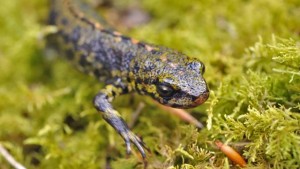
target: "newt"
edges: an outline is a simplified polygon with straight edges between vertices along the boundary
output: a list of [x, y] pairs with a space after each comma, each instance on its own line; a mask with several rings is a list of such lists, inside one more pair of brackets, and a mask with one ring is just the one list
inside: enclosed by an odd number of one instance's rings
[[57, 27], [57, 31], [54, 40], [59, 51], [63, 52], [67, 59], [76, 65], [81, 71], [92, 75], [100, 81], [105, 83], [105, 87], [97, 93], [93, 100], [93, 103], [97, 111], [102, 115], [104, 120], [110, 124], [120, 135], [124, 139], [126, 146], [126, 153], [131, 154], [131, 143], [133, 143], [145, 160], [146, 154], [144, 150], [146, 147], [145, 143], [136, 135], [131, 131], [117, 110], [114, 109], [111, 102], [117, 97], [121, 95], [136, 91], [140, 94], [149, 96], [160, 103], [167, 106], [184, 109], [195, 107], [205, 102], [209, 96], [209, 92], [206, 81], [203, 77], [205, 70], [205, 66], [202, 62], [195, 58], [191, 58], [184, 54], [173, 49], [140, 41], [121, 34], [115, 30], [99, 15], [89, 6], [79, 0], [50, 0], [51, 5], [49, 17], [49, 24]]

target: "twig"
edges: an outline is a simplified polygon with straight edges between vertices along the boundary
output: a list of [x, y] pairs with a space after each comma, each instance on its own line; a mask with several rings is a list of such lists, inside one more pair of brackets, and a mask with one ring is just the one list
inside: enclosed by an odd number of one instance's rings
[[156, 103], [160, 108], [167, 111], [168, 112], [177, 116], [183, 120], [187, 122], [196, 126], [197, 128], [202, 129], [204, 128], [203, 124], [187, 112], [186, 110], [174, 108], [169, 107]]
[[0, 144], [0, 153], [8, 162], [9, 163], [16, 169], [26, 169], [26, 168], [16, 161], [3, 146]]
[[276, 72], [289, 74], [296, 75], [300, 76], [300, 72], [294, 71], [285, 70], [273, 68], [272, 70]]
[[129, 123], [129, 125], [128, 123], [129, 128], [133, 128], [135, 124], [136, 123], [138, 118], [141, 113], [143, 108], [145, 107], [145, 103], [141, 102], [140, 102], [137, 108], [132, 114], [132, 119]]

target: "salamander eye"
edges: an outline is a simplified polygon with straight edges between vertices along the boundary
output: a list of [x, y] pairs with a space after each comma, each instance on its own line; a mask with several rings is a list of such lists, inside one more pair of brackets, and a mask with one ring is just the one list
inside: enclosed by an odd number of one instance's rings
[[188, 68], [198, 72], [198, 71], [202, 74], [206, 73], [205, 72], [205, 65], [200, 61], [193, 61], [189, 63], [188, 64]]
[[171, 86], [167, 84], [158, 84], [157, 87], [157, 91], [160, 96], [165, 97], [171, 97], [174, 93], [175, 91], [172, 86]]

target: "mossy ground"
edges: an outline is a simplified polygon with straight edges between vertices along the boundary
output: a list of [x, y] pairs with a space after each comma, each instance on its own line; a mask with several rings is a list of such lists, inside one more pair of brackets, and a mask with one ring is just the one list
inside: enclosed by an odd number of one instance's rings
[[[247, 0], [207, 1], [191, 0], [187, 1], [161, 0], [149, 0], [138, 1], [127, 1], [114, 1], [117, 8], [136, 3], [152, 16], [150, 22], [126, 32], [136, 38], [178, 49], [189, 55], [200, 58], [206, 65], [205, 77], [211, 90], [211, 97], [204, 105], [189, 111], [197, 118], [206, 124], [206, 128], [200, 131], [158, 108], [150, 99], [142, 96], [123, 96], [117, 99], [114, 104], [128, 122], [132, 120], [131, 116], [138, 106], [141, 99], [147, 103], [136, 123], [133, 131], [141, 135], [151, 151], [148, 156], [148, 168], [230, 168], [234, 166], [216, 147], [213, 142], [218, 139], [238, 149], [248, 162], [247, 168], [299, 168], [300, 164], [300, 22], [300, 0], [271, 0], [251, 1]], [[29, 168], [104, 168], [108, 154], [112, 158], [110, 162], [113, 168], [142, 168], [141, 161], [135, 149], [131, 157], [126, 158], [123, 140], [98, 116], [91, 103], [93, 97], [102, 86], [94, 79], [78, 72], [63, 59], [45, 56], [43, 35], [46, 30], [45, 22], [48, 8], [47, 2], [38, 0], [12, 0], [1, 2], [0, 13], [0, 141], [18, 161]], [[10, 168], [8, 163], [0, 156], [0, 168]]]

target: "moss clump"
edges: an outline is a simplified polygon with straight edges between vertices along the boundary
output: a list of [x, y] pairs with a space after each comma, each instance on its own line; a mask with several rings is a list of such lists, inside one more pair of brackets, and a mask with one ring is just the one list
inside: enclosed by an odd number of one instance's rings
[[[247, 160], [249, 168], [298, 168], [300, 159], [300, 70], [299, 20], [300, 14], [299, 1], [275, 1], [271, 0], [253, 1], [200, 1], [196, 0], [184, 1], [162, 0], [120, 2], [116, 0], [114, 4], [120, 8], [133, 3], [138, 5], [153, 17], [149, 23], [126, 32], [136, 38], [172, 47], [183, 51], [189, 55], [200, 58], [207, 66], [205, 77], [211, 89], [211, 97], [204, 105], [190, 111], [195, 117], [207, 122], [207, 128], [200, 131], [163, 112], [146, 97], [147, 103], [133, 130], [144, 138], [151, 151], [148, 157], [148, 168], [229, 168], [234, 165], [212, 143], [218, 139], [238, 149]], [[42, 34], [48, 30], [44, 24], [47, 17], [48, 4], [43, 1], [33, 0], [29, 2], [24, 0], [3, 1], [0, 7], [0, 97], [0, 141], [19, 162], [30, 168], [103, 168], [109, 160], [112, 168], [143, 168], [136, 149], [127, 160], [123, 141], [98, 115], [91, 104], [92, 97], [103, 86], [94, 79], [78, 72], [61, 58], [46, 57], [44, 53], [44, 41]], [[128, 122], [132, 120], [131, 114], [137, 107], [139, 98], [146, 98], [135, 95], [133, 102], [128, 95], [117, 99], [114, 104]], [[0, 168], [10, 168], [8, 164], [0, 156]], [[107, 155], [113, 158], [108, 160]]]

